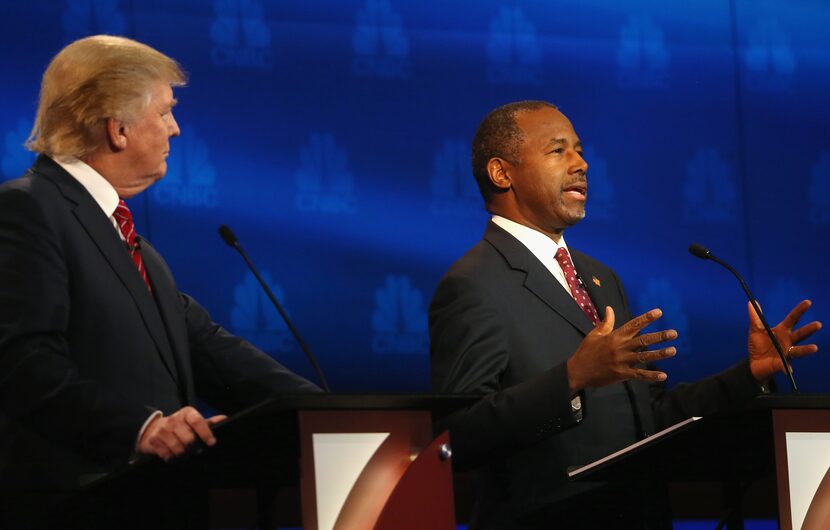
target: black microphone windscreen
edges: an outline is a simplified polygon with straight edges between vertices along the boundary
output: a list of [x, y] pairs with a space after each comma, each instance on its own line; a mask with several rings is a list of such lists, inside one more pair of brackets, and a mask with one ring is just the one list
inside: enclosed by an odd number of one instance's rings
[[701, 259], [710, 259], [711, 255], [710, 251], [705, 247], [701, 245], [696, 243], [692, 243], [689, 247], [689, 252], [693, 255]]
[[237, 238], [231, 229], [226, 225], [221, 225], [218, 230], [219, 234], [226, 243], [230, 246], [234, 247], [238, 242]]

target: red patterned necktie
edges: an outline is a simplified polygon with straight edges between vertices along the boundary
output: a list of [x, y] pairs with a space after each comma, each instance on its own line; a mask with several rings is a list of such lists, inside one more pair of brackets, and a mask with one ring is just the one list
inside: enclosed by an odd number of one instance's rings
[[136, 244], [136, 235], [133, 221], [131, 213], [124, 200], [120, 200], [118, 205], [113, 215], [117, 222], [121, 232], [125, 240], [132, 259], [136, 266], [148, 289], [152, 290], [150, 284], [143, 262], [141, 255]]
[[595, 327], [599, 323], [599, 319], [597, 311], [588, 294], [586, 289], [577, 278], [576, 272], [569, 255], [568, 250], [561, 246], [557, 251], [555, 257], [563, 272], [574, 299]]

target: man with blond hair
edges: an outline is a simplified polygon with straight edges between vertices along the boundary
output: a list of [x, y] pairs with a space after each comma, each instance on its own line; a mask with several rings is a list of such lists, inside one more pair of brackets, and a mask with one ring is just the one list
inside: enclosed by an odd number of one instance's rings
[[71, 43], [53, 59], [43, 76], [37, 116], [28, 147], [40, 155], [24, 176], [0, 186], [0, 527], [35, 525], [32, 513], [44, 502], [49, 503], [144, 453], [169, 460], [182, 455], [196, 443], [215, 444], [210, 427], [225, 416], [206, 418], [193, 406], [197, 397], [223, 412], [233, 412], [279, 393], [315, 392], [319, 388], [289, 371], [249, 343], [224, 331], [193, 298], [179, 292], [169, 269], [155, 249], [137, 235], [125, 200], [136, 196], [165, 175], [171, 138], [181, 134], [173, 113], [173, 87], [184, 85], [185, 77], [177, 62], [144, 44], [122, 37], [94, 36]]

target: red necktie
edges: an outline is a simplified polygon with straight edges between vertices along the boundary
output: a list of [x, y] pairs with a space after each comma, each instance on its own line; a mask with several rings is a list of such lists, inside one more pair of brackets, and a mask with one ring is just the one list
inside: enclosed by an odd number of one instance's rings
[[152, 291], [148, 277], [146, 273], [141, 255], [136, 244], [136, 235], [133, 221], [131, 213], [124, 200], [120, 200], [118, 205], [113, 215], [117, 222], [126, 242], [128, 250], [141, 276], [148, 288]]
[[584, 286], [577, 279], [576, 272], [569, 255], [568, 250], [561, 246], [556, 253], [555, 258], [561, 267], [568, 285], [575, 300], [594, 326], [599, 323], [599, 318], [596, 309], [591, 300]]

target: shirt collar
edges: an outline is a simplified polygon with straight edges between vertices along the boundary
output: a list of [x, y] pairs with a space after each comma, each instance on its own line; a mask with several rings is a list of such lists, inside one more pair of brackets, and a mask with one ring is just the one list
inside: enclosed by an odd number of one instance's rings
[[551, 260], [555, 260], [556, 251], [561, 247], [567, 250], [567, 246], [562, 235], [558, 244], [546, 235], [534, 229], [497, 215], [493, 215], [491, 219], [496, 224], [505, 230], [518, 240], [526, 247], [543, 263], [551, 263]]
[[84, 162], [74, 157], [65, 156], [63, 157], [56, 157], [52, 159], [65, 170], [83, 186], [108, 217], [112, 217], [119, 203], [120, 199], [115, 189], [101, 174]]

